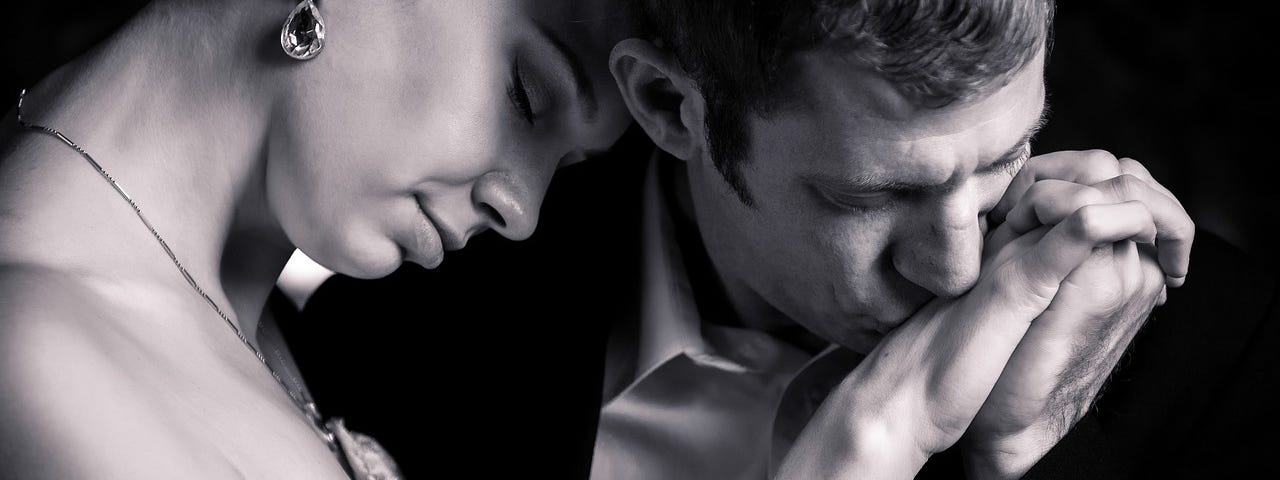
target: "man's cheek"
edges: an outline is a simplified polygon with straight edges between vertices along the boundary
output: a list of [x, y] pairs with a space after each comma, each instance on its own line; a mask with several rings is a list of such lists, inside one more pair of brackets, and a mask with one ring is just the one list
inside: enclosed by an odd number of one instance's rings
[[974, 181], [978, 183], [977, 193], [980, 197], [979, 202], [979, 217], [985, 221], [988, 213], [995, 208], [1006, 191], [1011, 184], [1014, 177], [1006, 173], [1001, 172], [974, 178]]
[[[981, 180], [979, 191], [979, 209], [978, 224], [985, 243], [993, 240], [992, 233], [998, 229], [1001, 224], [992, 222], [989, 214], [999, 202], [1004, 193], [1012, 182], [1013, 177], [1005, 174], [997, 174]], [[984, 258], [989, 250], [984, 244]], [[995, 240], [1001, 240], [998, 236]]]

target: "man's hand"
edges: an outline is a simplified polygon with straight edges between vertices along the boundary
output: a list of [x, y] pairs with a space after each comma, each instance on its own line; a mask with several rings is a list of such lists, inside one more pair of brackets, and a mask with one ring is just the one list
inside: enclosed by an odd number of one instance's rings
[[[1155, 180], [1142, 164], [1130, 158], [1117, 159], [1114, 155], [1102, 150], [1060, 151], [1034, 157], [1015, 177], [997, 205], [988, 215], [994, 224], [1007, 224], [1009, 228], [999, 236], [993, 231], [993, 241], [988, 243], [988, 247], [1004, 245], [1014, 236], [1023, 234], [1039, 226], [1056, 224], [1080, 206], [1121, 201], [1139, 201], [1150, 209], [1156, 222], [1159, 245], [1158, 261], [1165, 273], [1167, 286], [1178, 287], [1183, 283], [1188, 268], [1191, 247], [1194, 239], [1194, 225], [1181, 204], [1171, 192]], [[1070, 201], [1054, 201], [1063, 196]], [[1093, 189], [1080, 188], [1087, 185]]]
[[965, 454], [970, 476], [984, 478], [1016, 478], [1028, 471], [1084, 414], [1153, 307], [1165, 300], [1165, 285], [1180, 286], [1186, 273], [1194, 226], [1179, 202], [1133, 159], [1118, 160], [1103, 151], [1086, 152], [1061, 152], [1034, 158], [1018, 176], [991, 216], [1005, 219], [985, 244], [984, 262], [998, 264], [1036, 245], [1043, 225], [1052, 225], [1088, 205], [1138, 204], [1149, 211], [1157, 227], [1158, 249], [1126, 241], [1096, 248], [1094, 255], [1067, 277], [1048, 308], [1028, 330], [965, 436]]
[[[831, 477], [910, 478], [930, 455], [951, 446], [968, 429], [972, 451], [1002, 453], [970, 457], [985, 475], [1018, 476], [1045, 453], [1086, 408], [1153, 303], [1162, 301], [1163, 275], [1175, 287], [1185, 275], [1193, 227], [1177, 201], [1133, 160], [1115, 160], [1101, 152], [1064, 152], [1039, 158], [1016, 179], [993, 216], [1004, 224], [990, 235], [992, 245], [976, 287], [960, 298], [935, 300], [884, 339], [826, 400], [800, 437], [779, 472], [779, 478], [827, 478]], [[1042, 179], [1084, 183], [1092, 189], [1075, 191]], [[1099, 366], [1062, 361], [1085, 356]], [[1160, 239], [1160, 253], [1142, 255]], [[1151, 264], [1157, 255], [1164, 274]], [[1066, 405], [1060, 409], [1047, 409], [1046, 405]]]
[[936, 299], [885, 338], [829, 396], [792, 448], [779, 471], [779, 478], [912, 478], [929, 456], [954, 444], [966, 430], [998, 380], [1008, 360], [1034, 320], [1045, 312], [1069, 275], [1094, 255], [1095, 248], [1130, 239], [1150, 244], [1156, 240], [1156, 225], [1148, 210], [1137, 202], [1087, 206], [1071, 213], [1051, 227], [1044, 227], [1020, 250], [994, 261], [967, 295], [951, 299]]

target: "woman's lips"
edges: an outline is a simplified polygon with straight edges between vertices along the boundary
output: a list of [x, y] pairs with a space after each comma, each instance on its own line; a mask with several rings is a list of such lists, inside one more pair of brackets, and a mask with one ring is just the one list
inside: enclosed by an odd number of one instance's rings
[[420, 221], [415, 231], [415, 244], [410, 256], [410, 260], [426, 268], [435, 268], [443, 261], [444, 251], [439, 231], [435, 225], [422, 199], [415, 198], [420, 216]]

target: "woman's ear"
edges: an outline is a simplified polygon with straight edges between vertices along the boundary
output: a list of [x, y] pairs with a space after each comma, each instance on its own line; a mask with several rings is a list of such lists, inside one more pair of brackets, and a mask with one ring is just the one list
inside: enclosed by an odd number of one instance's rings
[[704, 134], [705, 108], [704, 100], [695, 83], [687, 74], [673, 54], [638, 37], [620, 41], [612, 50], [609, 62], [610, 69], [626, 105], [634, 118], [658, 147], [679, 159], [687, 161], [701, 154], [706, 138]]

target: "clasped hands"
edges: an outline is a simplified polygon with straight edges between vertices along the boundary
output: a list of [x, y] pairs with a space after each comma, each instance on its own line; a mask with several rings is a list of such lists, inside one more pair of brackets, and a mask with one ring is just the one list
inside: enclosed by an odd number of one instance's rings
[[932, 301], [882, 340], [828, 397], [791, 449], [777, 478], [912, 478], [930, 456], [959, 443], [970, 478], [1018, 478], [1045, 455], [1085, 413], [1152, 308], [1164, 302], [1168, 287], [1180, 287], [1187, 272], [1195, 227], [1179, 201], [1138, 162], [1095, 150], [1057, 152], [1032, 158], [1018, 174], [988, 217], [994, 227], [986, 234], [981, 273], [975, 286], [963, 296]]

